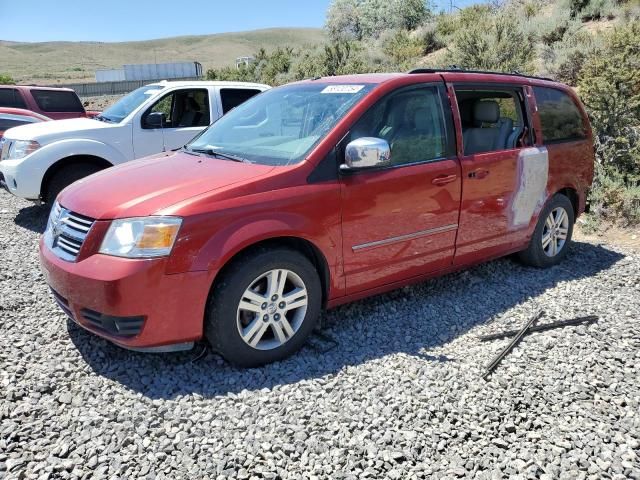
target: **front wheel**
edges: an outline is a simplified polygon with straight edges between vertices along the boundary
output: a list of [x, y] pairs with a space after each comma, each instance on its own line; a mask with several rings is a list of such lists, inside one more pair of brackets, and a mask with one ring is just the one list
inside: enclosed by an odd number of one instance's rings
[[214, 349], [230, 362], [244, 367], [254, 367], [285, 358], [301, 348], [315, 326], [321, 310], [321, 287], [318, 274], [311, 262], [299, 252], [287, 249], [262, 249], [235, 261], [227, 270], [216, 284], [209, 299], [205, 324], [205, 334]]
[[567, 197], [561, 194], [555, 194], [542, 211], [527, 249], [519, 253], [519, 257], [524, 264], [542, 268], [553, 266], [560, 262], [566, 255], [571, 241], [575, 217], [572, 203]]

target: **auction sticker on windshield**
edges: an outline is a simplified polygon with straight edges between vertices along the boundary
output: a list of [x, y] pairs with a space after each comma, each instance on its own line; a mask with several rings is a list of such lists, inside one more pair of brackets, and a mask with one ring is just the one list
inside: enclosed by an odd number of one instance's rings
[[364, 88], [364, 85], [331, 85], [324, 88], [320, 93], [327, 94], [353, 94], [358, 92]]

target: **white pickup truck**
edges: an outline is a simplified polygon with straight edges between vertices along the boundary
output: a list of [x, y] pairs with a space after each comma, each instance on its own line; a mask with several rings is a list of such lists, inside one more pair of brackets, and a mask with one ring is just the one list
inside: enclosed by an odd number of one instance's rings
[[266, 85], [240, 82], [164, 81], [145, 86], [128, 94], [95, 118], [79, 118], [19, 126], [6, 131], [0, 145], [0, 185], [14, 195], [38, 202], [52, 203], [62, 189], [83, 177], [117, 164], [180, 147], [229, 110], [270, 87]]

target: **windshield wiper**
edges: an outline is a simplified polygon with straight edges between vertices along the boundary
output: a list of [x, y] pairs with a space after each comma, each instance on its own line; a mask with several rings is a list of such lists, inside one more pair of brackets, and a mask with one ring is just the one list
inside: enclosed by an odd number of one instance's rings
[[225, 159], [237, 162], [246, 163], [252, 163], [251, 161], [245, 158], [235, 155], [214, 150], [215, 149], [188, 149], [187, 147], [186, 151], [189, 152], [202, 153], [206, 155]]

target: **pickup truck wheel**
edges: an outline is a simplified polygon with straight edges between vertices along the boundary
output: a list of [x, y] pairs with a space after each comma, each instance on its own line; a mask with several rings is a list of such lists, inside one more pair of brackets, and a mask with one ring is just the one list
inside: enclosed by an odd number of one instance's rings
[[205, 334], [213, 348], [231, 363], [245, 367], [255, 367], [285, 358], [300, 349], [314, 328], [321, 310], [321, 286], [318, 274], [311, 262], [299, 252], [287, 249], [263, 249], [236, 261], [216, 284], [209, 299], [205, 324]]
[[548, 203], [542, 211], [528, 247], [518, 254], [521, 261], [527, 265], [544, 268], [558, 264], [566, 255], [571, 241], [574, 223], [574, 212], [572, 203], [567, 197], [561, 194], [556, 194]]
[[77, 181], [103, 169], [97, 165], [77, 163], [61, 167], [51, 178], [50, 178], [46, 187], [44, 198], [45, 203], [51, 206], [54, 202], [61, 191], [68, 186]]

